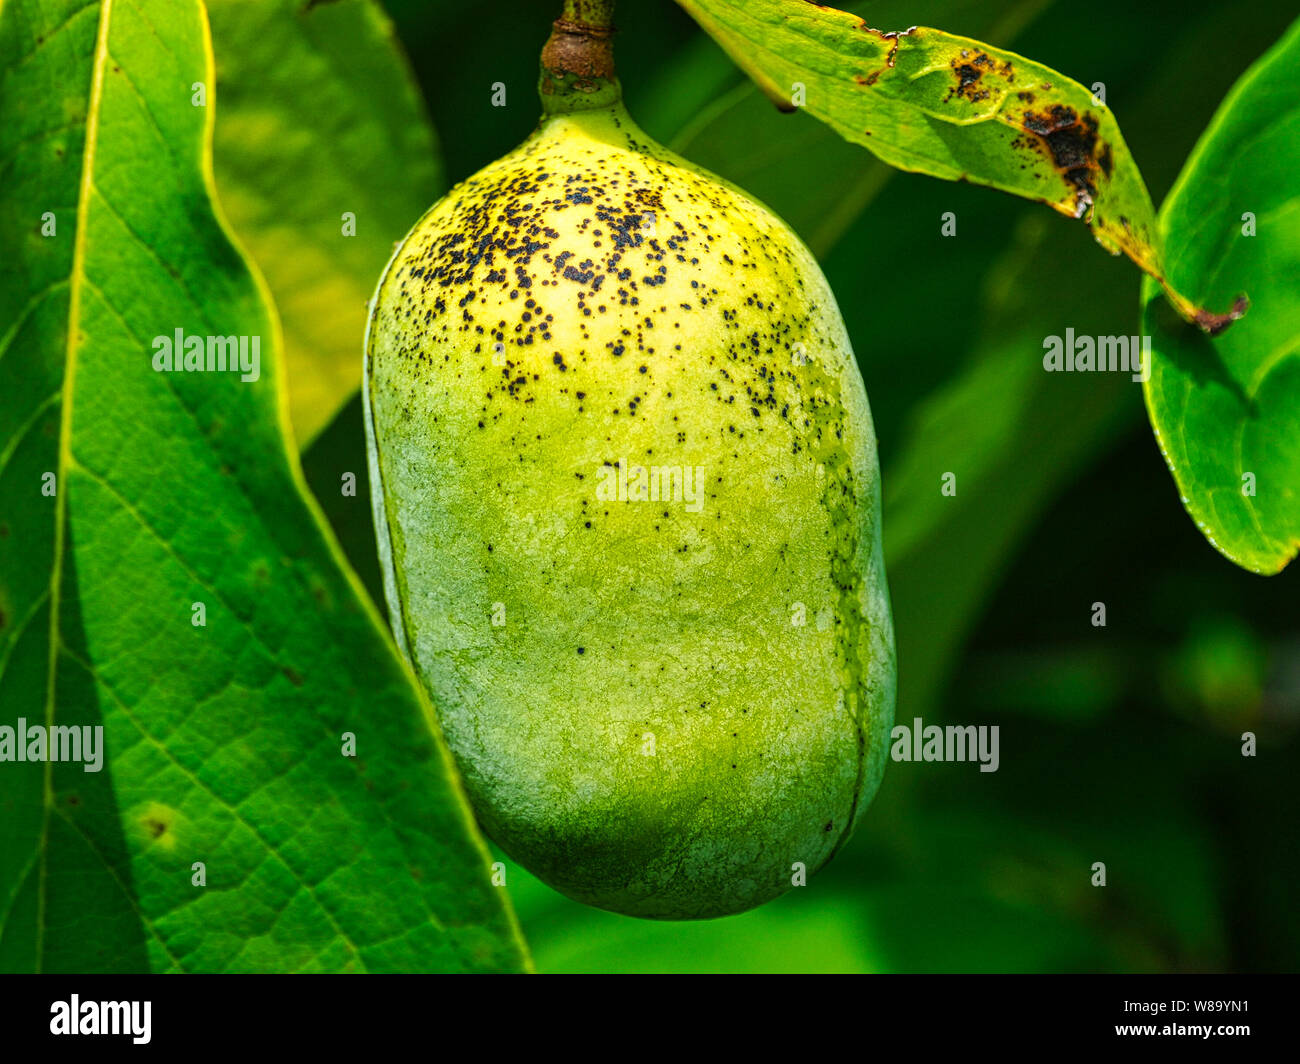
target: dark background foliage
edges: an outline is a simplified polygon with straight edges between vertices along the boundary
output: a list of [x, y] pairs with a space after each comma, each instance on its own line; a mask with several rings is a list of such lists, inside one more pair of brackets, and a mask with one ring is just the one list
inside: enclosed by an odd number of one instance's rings
[[[999, 724], [1001, 770], [982, 775], [973, 764], [894, 764], [852, 843], [809, 886], [749, 915], [698, 925], [660, 925], [597, 912], [568, 901], [510, 865], [510, 890], [540, 970], [1294, 970], [1300, 957], [1297, 721], [1300, 717], [1300, 566], [1268, 580], [1240, 570], [1213, 551], [1186, 515], [1145, 420], [1139, 385], [1076, 376], [1043, 384], [1041, 337], [1057, 332], [1137, 333], [1139, 272], [1095, 247], [1084, 227], [992, 191], [889, 172], [803, 115], [781, 115], [753, 91], [721, 52], [669, 0], [622, 0], [618, 60], [629, 108], [650, 134], [750, 190], [794, 224], [820, 257], [849, 325], [876, 418], [886, 489], [885, 530], [899, 640], [900, 722]], [[1288, 0], [1260, 0], [1245, 9], [1206, 0], [991, 3], [887, 0], [850, 6], [882, 30], [925, 24], [1011, 47], [1090, 85], [1100, 81], [1158, 204], [1225, 92], [1295, 16]], [[536, 126], [536, 58], [559, 2], [385, 0], [424, 92], [453, 183], [511, 149]], [[364, 469], [360, 405], [354, 399], [304, 458], [308, 475], [370, 591], [382, 602], [365, 498], [338, 498], [338, 469]], [[994, 425], [1002, 438], [985, 474], [960, 481], [957, 500], [939, 498], [939, 477]], [[1258, 757], [1241, 757], [1241, 733], [1258, 734]], [[958, 238], [940, 237], [940, 216], [956, 213]], [[508, 107], [491, 107], [492, 83], [506, 84]], [[1106, 862], [1108, 886], [1091, 886], [1091, 865]], [[1107, 627], [1090, 624], [1094, 601], [1107, 604]]]

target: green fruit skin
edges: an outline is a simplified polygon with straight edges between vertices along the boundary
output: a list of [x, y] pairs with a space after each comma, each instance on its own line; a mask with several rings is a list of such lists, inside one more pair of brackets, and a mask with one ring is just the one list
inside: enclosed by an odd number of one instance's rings
[[[398, 642], [429, 694], [483, 829], [513, 858], [572, 899], [620, 913], [667, 920], [738, 913], [776, 897], [830, 859], [876, 791], [884, 769], [896, 687], [893, 633], [881, 553], [879, 468], [866, 393], [833, 295], [812, 256], [781, 220], [741, 191], [651, 141], [619, 105], [548, 118], [521, 147], [452, 190], [415, 225], [380, 280], [367, 336], [366, 413], [372, 493], [386, 589]], [[697, 501], [619, 499], [605, 463], [700, 469]]]

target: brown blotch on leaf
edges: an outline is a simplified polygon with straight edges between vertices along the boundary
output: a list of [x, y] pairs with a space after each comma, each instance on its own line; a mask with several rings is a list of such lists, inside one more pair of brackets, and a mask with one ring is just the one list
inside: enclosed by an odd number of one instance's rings
[[987, 99], [990, 94], [989, 90], [980, 86], [985, 71], [972, 62], [968, 62], [959, 58], [954, 58], [951, 65], [956, 77], [956, 83], [944, 98], [944, 103], [956, 96], [974, 103]]
[[996, 89], [989, 89], [983, 79], [986, 74], [997, 74], [1010, 83], [1015, 81], [1014, 68], [1009, 61], [999, 63], [985, 52], [965, 49], [951, 60], [950, 65], [957, 82], [949, 91], [943, 102], [948, 102], [955, 96], [975, 103], [989, 98]]
[[890, 44], [890, 50], [886, 58], [885, 66], [868, 72], [864, 74], [854, 74], [855, 83], [868, 87], [874, 86], [879, 78], [885, 71], [894, 68], [901, 38], [912, 35], [918, 30], [915, 26], [903, 31], [882, 32], [869, 26], [865, 20], [859, 19], [857, 28]]
[[916, 25], [904, 31], [893, 31], [883, 32], [869, 26], [865, 21], [860, 19], [857, 28], [890, 43], [891, 47], [885, 63], [890, 69], [894, 66], [901, 38], [913, 35], [917, 30]]
[[1112, 149], [1108, 142], [1103, 144], [1098, 155], [1098, 161], [1102, 168], [1108, 178], [1112, 175], [1114, 162]]
[[1083, 218], [1094, 204], [1097, 195], [1096, 178], [1099, 171], [1109, 177], [1113, 167], [1113, 155], [1109, 145], [1099, 139], [1097, 118], [1090, 114], [1081, 115], [1068, 105], [1056, 104], [1042, 112], [1025, 111], [1021, 127], [1040, 141], [1047, 149], [1054, 167], [1075, 192], [1075, 217]]

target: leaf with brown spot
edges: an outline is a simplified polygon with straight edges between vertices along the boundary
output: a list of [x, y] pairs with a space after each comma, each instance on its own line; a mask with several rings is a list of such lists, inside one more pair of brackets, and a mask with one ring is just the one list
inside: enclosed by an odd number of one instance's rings
[[967, 180], [1041, 202], [1089, 225], [1098, 243], [1114, 254], [1122, 252], [1161, 285], [1180, 314], [1213, 336], [1246, 313], [1244, 296], [1220, 314], [1199, 306], [1167, 282], [1160, 234], [1151, 197], [1110, 110], [1093, 102], [1091, 91], [1049, 68], [1011, 52], [924, 26], [889, 33], [871, 27], [856, 15], [799, 0], [677, 0], [771, 98], [790, 102], [797, 85], [803, 85], [807, 111], [893, 167], [949, 180]]

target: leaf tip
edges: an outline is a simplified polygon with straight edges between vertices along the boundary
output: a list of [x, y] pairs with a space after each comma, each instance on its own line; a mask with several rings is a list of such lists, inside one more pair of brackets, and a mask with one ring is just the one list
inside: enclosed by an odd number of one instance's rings
[[1221, 314], [1217, 314], [1202, 308], [1197, 309], [1193, 317], [1194, 323], [1210, 337], [1217, 337], [1227, 330], [1234, 322], [1244, 317], [1250, 306], [1250, 300], [1244, 293], [1236, 297], [1230, 310]]

